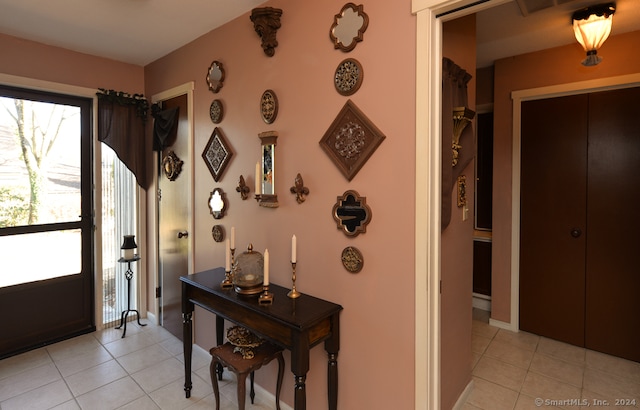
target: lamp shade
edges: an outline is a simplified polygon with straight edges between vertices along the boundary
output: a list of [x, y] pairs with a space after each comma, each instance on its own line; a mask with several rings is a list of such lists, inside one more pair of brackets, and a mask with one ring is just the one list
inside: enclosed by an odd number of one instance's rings
[[135, 241], [135, 235], [124, 235], [123, 243], [121, 247], [123, 251], [123, 258], [126, 260], [135, 258], [134, 257], [135, 250], [137, 247], [137, 245]]
[[603, 59], [597, 55], [597, 51], [602, 45], [611, 33], [612, 22], [612, 18], [615, 11], [615, 3], [608, 3], [579, 10], [573, 13], [572, 18], [574, 34], [577, 40], [583, 47], [587, 54], [587, 58], [581, 63], [586, 66], [592, 66], [597, 64]]

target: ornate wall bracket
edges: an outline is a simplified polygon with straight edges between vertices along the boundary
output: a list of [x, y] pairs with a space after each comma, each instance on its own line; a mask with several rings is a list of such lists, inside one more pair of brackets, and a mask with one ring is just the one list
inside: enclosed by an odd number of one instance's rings
[[248, 193], [250, 192], [250, 188], [246, 185], [243, 175], [240, 175], [238, 184], [236, 188], [236, 191], [240, 193], [242, 200], [246, 200], [248, 197]]
[[462, 133], [466, 127], [473, 119], [475, 115], [475, 112], [465, 107], [455, 107], [453, 110], [453, 130], [452, 149], [453, 153], [452, 166], [454, 167], [457, 165], [459, 156], [459, 151], [462, 147], [459, 143]]
[[163, 171], [166, 177], [171, 181], [175, 181], [180, 174], [184, 163], [175, 153], [174, 151], [169, 151], [162, 161]]
[[258, 8], [253, 9], [250, 18], [254, 25], [254, 29], [262, 39], [262, 46], [263, 50], [267, 56], [272, 57], [275, 53], [275, 49], [278, 45], [276, 38], [277, 31], [281, 26], [280, 18], [282, 14], [282, 9], [268, 7]]
[[277, 208], [279, 205], [277, 197], [277, 195], [265, 194], [256, 194], [255, 197], [256, 201], [258, 202], [259, 206], [270, 208]]
[[304, 187], [304, 183], [300, 173], [298, 173], [294, 181], [294, 186], [291, 187], [290, 190], [291, 193], [296, 195], [296, 200], [298, 204], [303, 203], [306, 199], [306, 197], [309, 193], [309, 189], [306, 187]]

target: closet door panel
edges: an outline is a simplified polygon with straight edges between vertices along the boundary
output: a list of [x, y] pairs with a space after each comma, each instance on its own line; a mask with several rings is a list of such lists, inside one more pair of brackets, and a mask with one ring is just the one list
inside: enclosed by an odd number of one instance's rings
[[638, 123], [638, 109], [640, 105], [640, 87], [591, 94], [589, 108], [589, 146], [587, 220], [588, 230], [586, 259], [586, 316], [585, 343], [588, 348], [640, 362], [640, 215], [640, 127]]
[[521, 196], [520, 290], [520, 329], [579, 346], [584, 346], [585, 259], [587, 147], [586, 143], [588, 95], [578, 95], [541, 100], [530, 101], [522, 103]]

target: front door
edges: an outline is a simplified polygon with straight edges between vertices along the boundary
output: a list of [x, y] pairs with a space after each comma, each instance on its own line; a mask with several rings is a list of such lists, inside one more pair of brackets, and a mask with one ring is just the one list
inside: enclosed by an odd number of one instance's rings
[[[181, 282], [178, 277], [188, 274], [189, 236], [189, 185], [191, 164], [188, 163], [189, 157], [189, 132], [187, 94], [166, 100], [162, 102], [163, 111], [178, 107], [178, 118], [176, 132], [171, 134], [166, 142], [166, 146], [161, 153], [161, 158], [165, 165], [160, 167], [159, 184], [159, 237], [161, 300], [160, 306], [161, 312], [161, 325], [182, 340]], [[183, 161], [180, 173], [172, 180], [166, 172], [166, 166], [170, 162], [167, 156], [175, 156], [173, 162]]]
[[91, 99], [12, 88], [0, 86], [0, 322], [2, 329], [0, 340], [0, 358], [77, 335], [95, 330], [94, 303], [93, 231], [93, 206], [91, 162], [91, 120], [93, 103]]
[[635, 110], [640, 100], [640, 87], [526, 102], [522, 106], [521, 241], [520, 266], [520, 319], [521, 329], [599, 351], [640, 362], [640, 278], [637, 257], [640, 216], [634, 207], [640, 200], [638, 185], [640, 170], [640, 138], [635, 119]]

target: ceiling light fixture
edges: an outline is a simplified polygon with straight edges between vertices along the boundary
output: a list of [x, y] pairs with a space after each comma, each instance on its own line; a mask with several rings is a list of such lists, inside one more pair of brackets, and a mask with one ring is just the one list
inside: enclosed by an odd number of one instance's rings
[[581, 62], [586, 66], [594, 66], [601, 62], [602, 58], [597, 55], [597, 51], [602, 45], [608, 37], [611, 31], [612, 23], [612, 17], [615, 11], [615, 3], [607, 3], [581, 9], [574, 12], [572, 16], [573, 29], [577, 40], [583, 47], [587, 54], [587, 58]]

